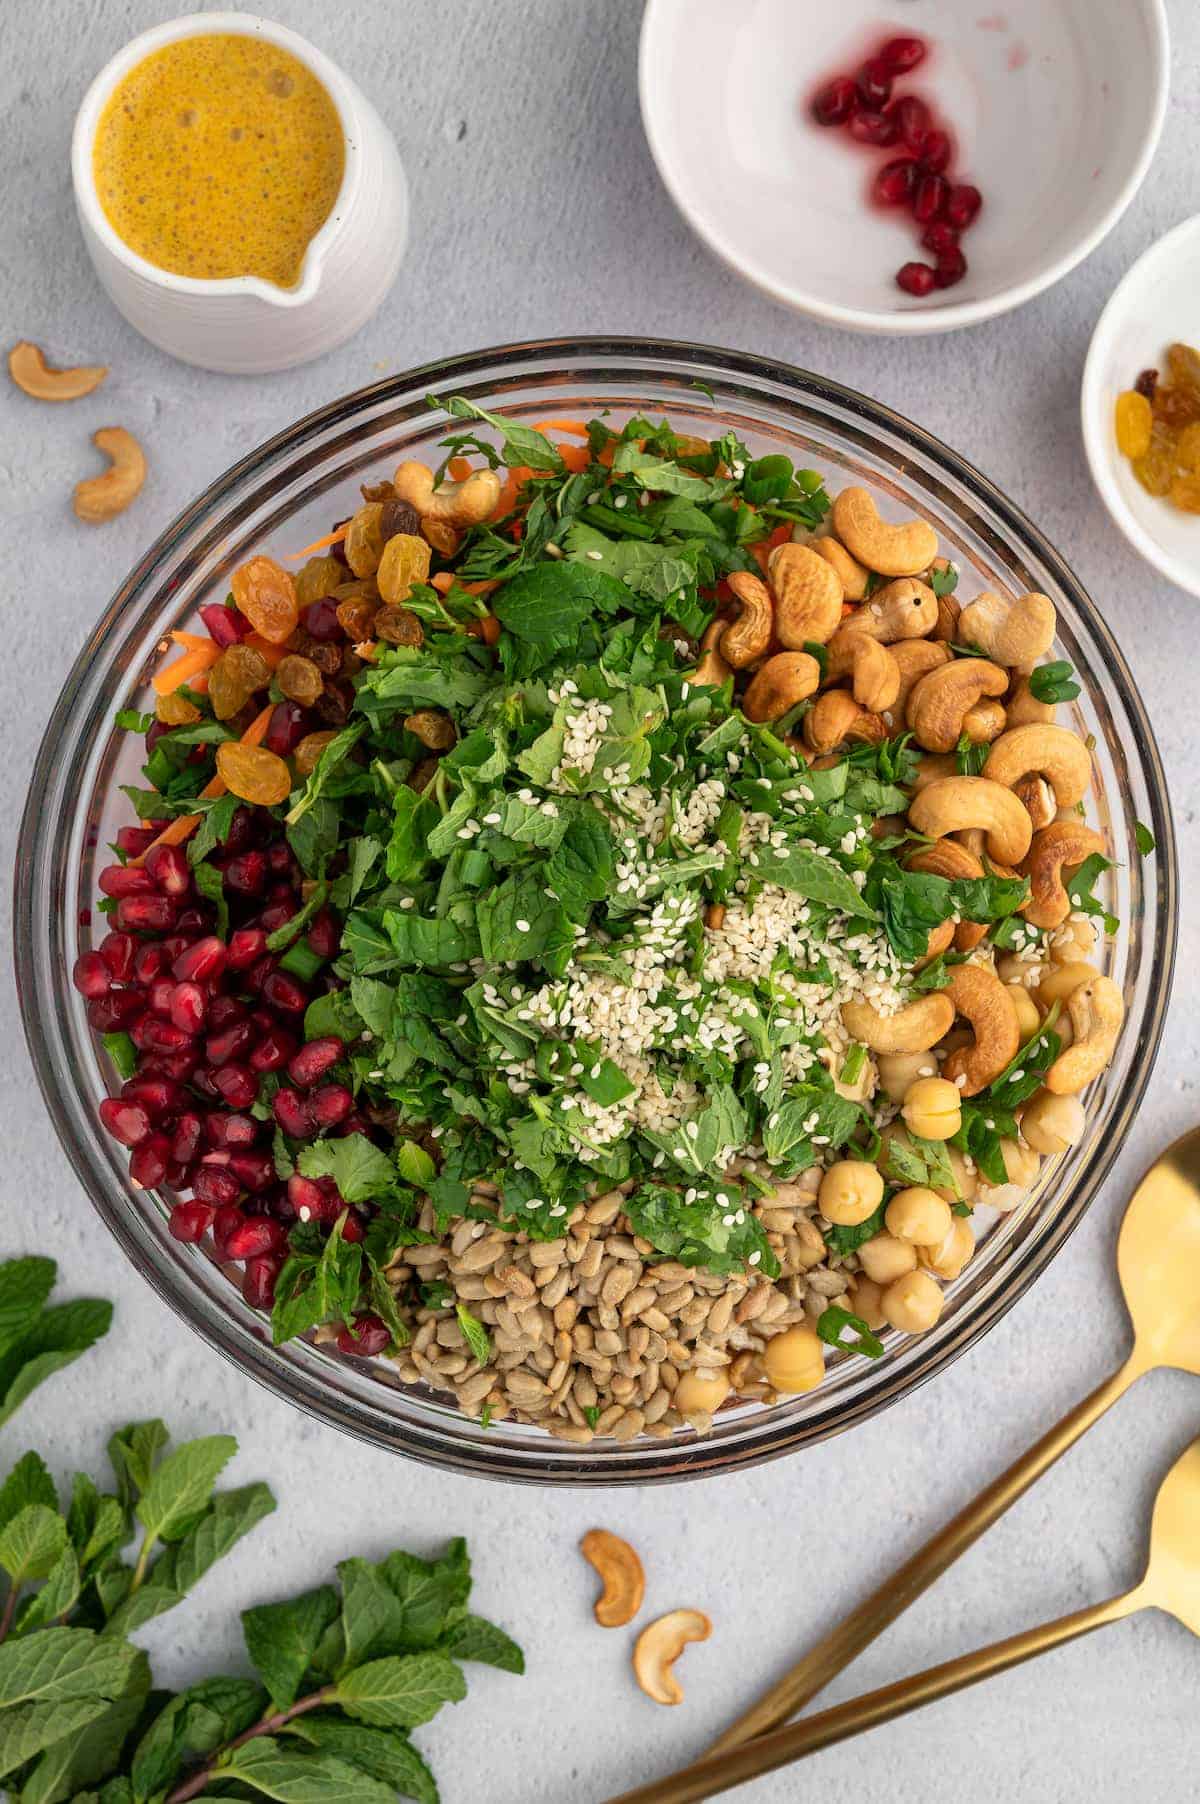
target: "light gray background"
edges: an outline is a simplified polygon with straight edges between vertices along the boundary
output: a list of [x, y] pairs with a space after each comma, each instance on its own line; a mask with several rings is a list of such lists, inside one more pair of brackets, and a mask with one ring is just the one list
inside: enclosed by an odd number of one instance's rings
[[[691, 1755], [778, 1670], [1121, 1359], [1127, 1334], [1111, 1265], [1115, 1226], [1131, 1183], [1154, 1149], [1195, 1121], [1200, 1022], [1195, 1005], [1198, 605], [1133, 558], [1094, 498], [1078, 435], [1078, 385], [1087, 339], [1105, 298], [1139, 252], [1194, 209], [1200, 153], [1200, 8], [1172, 0], [1173, 98], [1161, 147], [1144, 189], [1104, 246], [1054, 290], [1017, 313], [961, 335], [907, 342], [844, 336], [792, 316], [739, 283], [696, 244], [661, 189], [640, 132], [635, 76], [639, 7], [631, 0], [468, 0], [331, 7], [313, 0], [274, 0], [273, 12], [333, 55], [362, 85], [396, 133], [415, 193], [412, 247], [390, 300], [352, 343], [309, 368], [255, 381], [212, 377], [166, 359], [124, 326], [96, 285], [76, 228], [67, 173], [70, 121], [88, 80], [129, 36], [168, 15], [171, 0], [7, 0], [0, 88], [5, 199], [0, 284], [6, 342], [31, 336], [63, 360], [111, 363], [107, 386], [67, 410], [38, 406], [1, 384], [3, 561], [3, 865], [10, 866], [29, 766], [56, 693], [91, 622], [136, 556], [190, 498], [237, 456], [314, 406], [408, 364], [509, 339], [570, 332], [647, 332], [759, 350], [829, 374], [887, 402], [951, 442], [1016, 498], [1066, 554], [1109, 618], [1148, 700], [1171, 781], [1183, 862], [1182, 972], [1149, 1102], [1104, 1194], [1057, 1263], [983, 1343], [920, 1393], [849, 1435], [795, 1459], [699, 1486], [585, 1495], [444, 1478], [323, 1429], [244, 1379], [161, 1306], [102, 1231], [56, 1143], [24, 1055], [10, 977], [3, 977], [5, 1253], [44, 1249], [59, 1258], [64, 1289], [112, 1295], [119, 1307], [109, 1342], [41, 1392], [0, 1444], [4, 1467], [33, 1439], [62, 1473], [79, 1464], [99, 1473], [106, 1433], [131, 1416], [163, 1413], [180, 1436], [228, 1428], [241, 1439], [236, 1479], [269, 1478], [280, 1512], [146, 1638], [165, 1681], [241, 1664], [237, 1608], [314, 1583], [345, 1553], [433, 1547], [448, 1531], [466, 1532], [478, 1567], [478, 1606], [507, 1624], [528, 1650], [524, 1681], [472, 1668], [470, 1701], [419, 1733], [451, 1804], [592, 1804]], [[770, 1804], [807, 1795], [1027, 1802], [1196, 1796], [1198, 1648], [1176, 1623], [1154, 1615], [1131, 1622], [735, 1795]], [[1175, 1373], [1149, 1379], [828, 1693], [828, 1702], [1126, 1587], [1140, 1574], [1149, 1505], [1160, 1474], [1200, 1425], [1200, 1383]], [[685, 1655], [686, 1707], [667, 1713], [635, 1690], [627, 1661], [631, 1632], [600, 1632], [591, 1621], [592, 1578], [574, 1544], [593, 1523], [627, 1533], [646, 1558], [649, 1611], [691, 1604], [712, 1614], [713, 1638]], [[136, 432], [151, 460], [145, 492], [126, 516], [99, 530], [79, 524], [68, 508], [72, 483], [93, 467], [87, 434], [114, 421]]]

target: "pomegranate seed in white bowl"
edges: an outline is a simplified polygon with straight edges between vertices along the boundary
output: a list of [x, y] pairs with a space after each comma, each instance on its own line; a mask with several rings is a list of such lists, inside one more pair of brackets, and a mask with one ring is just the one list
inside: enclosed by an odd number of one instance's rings
[[643, 122], [658, 172], [680, 211], [708, 247], [751, 283], [800, 312], [853, 330], [898, 334], [926, 333], [972, 324], [1021, 304], [1064, 276], [1102, 241], [1136, 193], [1154, 155], [1165, 112], [1170, 67], [1164, 0], [1010, 0], [995, 12], [953, 0], [918, 0], [884, 22], [872, 0], [843, 0], [825, 9], [778, 0], [731, 8], [724, 0], [647, 0], [641, 38], [640, 91]]

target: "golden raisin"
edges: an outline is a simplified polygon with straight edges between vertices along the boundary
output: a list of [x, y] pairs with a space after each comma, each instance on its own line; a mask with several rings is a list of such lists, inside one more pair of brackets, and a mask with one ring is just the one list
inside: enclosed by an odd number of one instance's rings
[[381, 529], [382, 503], [368, 503], [356, 511], [349, 523], [343, 549], [348, 564], [357, 577], [369, 577], [377, 570], [385, 546]]
[[447, 715], [437, 710], [418, 710], [404, 719], [404, 727], [415, 735], [427, 749], [437, 751], [448, 750], [455, 745], [457, 737], [453, 722]]
[[423, 643], [424, 633], [420, 620], [412, 611], [401, 606], [388, 605], [381, 608], [375, 617], [373, 630], [377, 637], [395, 645], [418, 647]]
[[378, 587], [385, 602], [393, 604], [405, 601], [415, 583], [424, 583], [428, 576], [431, 562], [430, 545], [422, 537], [401, 533], [387, 540], [377, 572]]
[[1149, 448], [1154, 416], [1149, 402], [1145, 396], [1134, 390], [1127, 390], [1118, 395], [1115, 410], [1115, 425], [1118, 448], [1125, 457], [1132, 460], [1144, 456]]
[[363, 596], [355, 596], [340, 602], [337, 607], [338, 622], [350, 640], [357, 642], [370, 638], [377, 609], [377, 604]]
[[1154, 417], [1176, 432], [1182, 431], [1187, 425], [1200, 419], [1200, 394], [1184, 387], [1170, 387], [1159, 384], [1152, 405]]
[[306, 706], [315, 702], [324, 689], [324, 679], [316, 664], [306, 657], [290, 654], [280, 661], [275, 673], [275, 679], [282, 694], [288, 699]]
[[227, 741], [218, 746], [216, 757], [217, 769], [229, 792], [248, 802], [263, 806], [277, 805], [288, 798], [291, 788], [291, 777], [286, 763], [281, 757], [258, 746], [251, 746], [235, 741]]
[[201, 711], [177, 689], [157, 697], [155, 708], [156, 719], [166, 725], [176, 727], [194, 724], [201, 719]]
[[1188, 474], [1176, 476], [1169, 489], [1169, 500], [1176, 507], [1189, 513], [1200, 514], [1200, 475]]
[[322, 555], [308, 559], [295, 576], [295, 586], [298, 605], [302, 609], [314, 602], [332, 594], [345, 577], [345, 565], [333, 555]]
[[295, 588], [291, 575], [271, 559], [260, 555], [252, 558], [232, 574], [230, 585], [236, 606], [263, 638], [274, 644], [284, 644], [296, 626], [299, 613]]
[[338, 735], [332, 730], [321, 730], [309, 734], [300, 740], [294, 751], [293, 758], [297, 774], [303, 776], [308, 776], [315, 768], [326, 747]]
[[1200, 472], [1200, 421], [1186, 426], [1180, 434], [1176, 446], [1177, 464], [1183, 473], [1193, 473]]
[[1168, 348], [1167, 359], [1173, 386], [1193, 393], [1200, 402], [1200, 352], [1189, 345], [1176, 342]]
[[462, 535], [446, 522], [427, 517], [421, 523], [421, 532], [426, 541], [444, 558], [452, 558], [460, 547]]
[[266, 660], [258, 650], [242, 642], [227, 648], [212, 667], [209, 678], [209, 698], [217, 719], [223, 721], [232, 720], [256, 692], [269, 684], [271, 672]]
[[1133, 460], [1132, 466], [1135, 477], [1147, 492], [1158, 497], [1168, 494], [1175, 471], [1175, 434], [1156, 417], [1152, 430], [1149, 448], [1143, 456]]

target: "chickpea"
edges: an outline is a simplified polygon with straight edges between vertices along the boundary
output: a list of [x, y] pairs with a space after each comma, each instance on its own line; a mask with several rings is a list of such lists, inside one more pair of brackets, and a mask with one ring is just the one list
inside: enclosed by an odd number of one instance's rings
[[1009, 1181], [1027, 1187], [1035, 1181], [1040, 1167], [1040, 1156], [1032, 1147], [1012, 1138], [1002, 1138], [1000, 1142], [1001, 1153]]
[[699, 1413], [714, 1414], [730, 1393], [730, 1380], [723, 1368], [710, 1370], [690, 1370], [682, 1374], [674, 1392], [672, 1402], [674, 1408], [684, 1415]]
[[818, 1205], [822, 1214], [832, 1223], [843, 1226], [854, 1226], [867, 1219], [877, 1208], [884, 1194], [884, 1179], [876, 1167], [862, 1160], [841, 1160], [829, 1167], [821, 1182]]
[[824, 1375], [824, 1346], [813, 1328], [803, 1323], [784, 1330], [769, 1340], [761, 1356], [761, 1362], [767, 1378], [776, 1391], [796, 1393], [812, 1390], [819, 1385]]
[[1065, 1002], [1075, 990], [1099, 974], [1094, 966], [1083, 962], [1070, 962], [1056, 965], [1045, 971], [1038, 986], [1038, 1001], [1046, 1009], [1055, 1001]]
[[1090, 919], [1069, 917], [1050, 937], [1048, 951], [1050, 959], [1055, 965], [1091, 959], [1095, 951], [1097, 938], [1095, 925]]
[[920, 1251], [920, 1264], [940, 1279], [947, 1282], [956, 1279], [974, 1254], [975, 1244], [969, 1221], [961, 1216], [952, 1219], [950, 1231], [940, 1245], [921, 1246]]
[[1018, 983], [1005, 985], [1016, 1009], [1020, 1038], [1023, 1044], [1039, 1031], [1041, 1016], [1028, 987]]
[[855, 1278], [850, 1295], [851, 1308], [873, 1331], [887, 1326], [882, 1307], [882, 1289], [879, 1283], [859, 1273]]
[[858, 1249], [859, 1262], [868, 1279], [878, 1286], [886, 1285], [915, 1268], [917, 1263], [917, 1254], [913, 1244], [890, 1233], [883, 1233], [874, 1236]]
[[951, 1203], [960, 1200], [970, 1203], [975, 1197], [979, 1183], [978, 1174], [973, 1161], [969, 1167], [965, 1156], [955, 1147], [947, 1145], [946, 1150], [956, 1181], [957, 1194], [952, 1193], [948, 1188], [940, 1188], [937, 1193]]
[[890, 1201], [885, 1212], [885, 1220], [889, 1234], [900, 1240], [922, 1246], [937, 1246], [944, 1240], [952, 1225], [953, 1218], [949, 1204], [932, 1189], [922, 1186], [913, 1186], [898, 1191]]
[[882, 1307], [886, 1319], [891, 1326], [908, 1333], [924, 1332], [934, 1326], [941, 1314], [944, 1302], [942, 1290], [928, 1272], [916, 1270], [901, 1277], [885, 1289], [882, 1296]]
[[902, 1110], [904, 1120], [913, 1133], [924, 1139], [947, 1140], [961, 1127], [961, 1096], [957, 1087], [944, 1078], [919, 1078], [905, 1094]]
[[883, 1054], [877, 1056], [877, 1069], [880, 1086], [890, 1101], [897, 1104], [901, 1103], [910, 1085], [923, 1076], [935, 1076], [937, 1072], [936, 1062], [930, 1052]]
[[1019, 984], [1027, 988], [1037, 984], [1045, 970], [1045, 965], [1036, 958], [1011, 953], [1001, 956], [996, 962], [996, 974], [1005, 985]]
[[1052, 1155], [1064, 1152], [1079, 1142], [1083, 1134], [1085, 1123], [1084, 1107], [1077, 1096], [1058, 1096], [1044, 1090], [1036, 1094], [1026, 1106], [1021, 1116], [1021, 1134], [1031, 1148], [1039, 1154]]

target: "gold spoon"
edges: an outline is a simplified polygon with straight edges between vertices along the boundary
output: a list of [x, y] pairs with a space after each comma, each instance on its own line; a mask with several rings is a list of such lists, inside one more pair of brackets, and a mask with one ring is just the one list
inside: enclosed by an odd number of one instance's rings
[[609, 1800], [607, 1804], [693, 1804], [950, 1694], [1105, 1625], [1152, 1606], [1168, 1612], [1200, 1637], [1200, 1443], [1197, 1439], [1175, 1463], [1160, 1486], [1152, 1519], [1150, 1557], [1144, 1579], [1129, 1592], [901, 1680], [723, 1753], [712, 1753], [677, 1774]]

